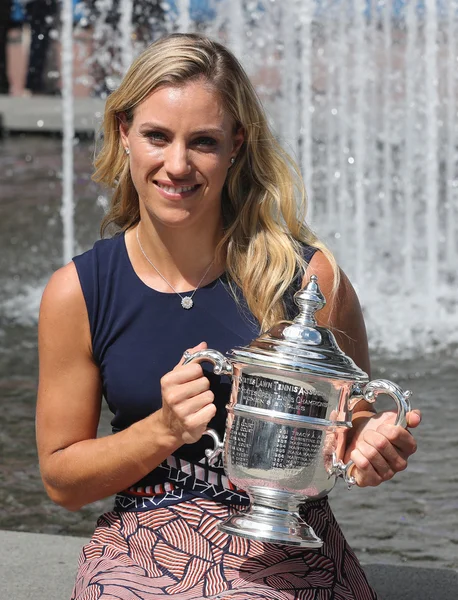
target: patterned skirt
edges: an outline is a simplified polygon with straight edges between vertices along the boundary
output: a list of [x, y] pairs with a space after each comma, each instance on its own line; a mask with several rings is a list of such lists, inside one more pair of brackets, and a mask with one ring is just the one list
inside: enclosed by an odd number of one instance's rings
[[219, 523], [233, 513], [234, 509], [208, 499], [196, 498], [175, 505], [141, 512], [109, 512], [100, 517], [92, 540], [82, 549], [72, 600], [152, 600], [171, 597], [177, 600], [198, 600], [202, 599], [225, 600], [376, 600], [377, 596], [371, 588], [357, 559], [347, 543], [333, 515], [326, 499], [307, 503], [302, 515], [324, 542], [320, 550], [308, 550], [291, 546], [263, 543], [221, 533], [216, 529]]

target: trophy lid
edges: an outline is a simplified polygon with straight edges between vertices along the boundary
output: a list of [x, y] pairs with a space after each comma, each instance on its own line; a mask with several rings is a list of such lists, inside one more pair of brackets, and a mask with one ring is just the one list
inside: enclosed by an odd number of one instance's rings
[[362, 382], [368, 381], [368, 375], [357, 366], [351, 358], [344, 354], [337, 344], [334, 336], [331, 331], [323, 327], [318, 326], [314, 314], [325, 306], [326, 300], [318, 285], [318, 279], [316, 275], [312, 275], [310, 281], [306, 287], [295, 293], [294, 300], [299, 308], [299, 313], [293, 321], [281, 321], [254, 340], [247, 346], [231, 350], [234, 360], [249, 364], [309, 374], [327, 378], [347, 380]]

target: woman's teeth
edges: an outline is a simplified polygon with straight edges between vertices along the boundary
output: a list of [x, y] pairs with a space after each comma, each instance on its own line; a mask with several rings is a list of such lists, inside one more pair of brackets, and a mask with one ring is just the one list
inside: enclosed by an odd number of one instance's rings
[[196, 186], [197, 185], [188, 186], [174, 187], [166, 185], [157, 184], [160, 188], [169, 193], [175, 194], [182, 193], [193, 190]]

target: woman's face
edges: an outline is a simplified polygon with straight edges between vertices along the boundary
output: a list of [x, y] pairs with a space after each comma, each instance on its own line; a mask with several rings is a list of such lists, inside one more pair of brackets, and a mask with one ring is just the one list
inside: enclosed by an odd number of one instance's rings
[[234, 122], [224, 109], [218, 93], [205, 81], [193, 81], [180, 86], [165, 86], [156, 90], [135, 108], [133, 121], [129, 127], [125, 124], [121, 124], [121, 134], [124, 147], [129, 149], [131, 177], [139, 196], [141, 215], [145, 215], [144, 210], [155, 221], [169, 227], [182, 227], [197, 223], [208, 224], [214, 218], [219, 223], [221, 210], [220, 203], [221, 193], [231, 161], [243, 142], [242, 130], [234, 134]]

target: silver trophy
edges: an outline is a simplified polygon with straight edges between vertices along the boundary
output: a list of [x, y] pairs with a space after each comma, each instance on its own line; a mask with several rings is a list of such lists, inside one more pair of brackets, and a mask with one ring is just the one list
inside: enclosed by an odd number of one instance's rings
[[224, 532], [260, 541], [318, 549], [324, 543], [298, 513], [300, 505], [309, 500], [321, 498], [330, 492], [340, 475], [350, 487], [356, 483], [350, 472], [353, 462], [343, 463], [347, 433], [352, 426], [352, 416], [355, 406], [362, 400], [373, 403], [379, 394], [387, 394], [393, 398], [397, 407], [397, 424], [406, 427], [406, 412], [410, 411], [409, 392], [404, 392], [393, 382], [381, 379], [372, 381], [338, 346], [333, 335], [328, 329], [317, 326], [315, 312], [325, 306], [325, 299], [319, 288], [316, 276], [312, 276], [309, 284], [293, 297], [300, 310], [294, 321], [282, 321], [245, 347], [232, 350], [229, 358], [217, 351], [209, 349], [186, 355], [184, 364], [195, 361], [212, 363], [216, 374], [230, 374], [233, 382], [224, 440], [213, 430], [206, 430], [214, 439], [215, 448], [206, 452], [211, 462], [222, 452], [225, 472], [234, 485], [246, 491], [251, 501], [249, 511], [234, 514], [218, 527]]

